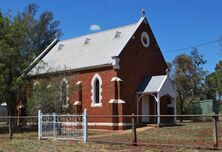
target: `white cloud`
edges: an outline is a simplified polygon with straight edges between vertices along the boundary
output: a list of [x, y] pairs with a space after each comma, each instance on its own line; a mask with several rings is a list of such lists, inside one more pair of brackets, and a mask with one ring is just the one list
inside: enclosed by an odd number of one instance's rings
[[100, 31], [101, 30], [101, 26], [97, 25], [98, 24], [94, 24], [92, 25], [91, 25], [89, 29], [92, 31]]

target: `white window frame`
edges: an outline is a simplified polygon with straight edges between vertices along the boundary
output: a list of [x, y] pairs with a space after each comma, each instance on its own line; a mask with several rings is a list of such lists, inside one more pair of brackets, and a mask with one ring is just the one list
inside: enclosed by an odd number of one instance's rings
[[[96, 73], [93, 77], [91, 81], [91, 92], [92, 96], [91, 94], [91, 99], [92, 103], [91, 101], [91, 107], [101, 107], [102, 105], [102, 79], [98, 73]], [[95, 100], [95, 90], [94, 92], [95, 88], [95, 82], [97, 78], [99, 81], [99, 89], [100, 87], [99, 91], [100, 89], [99, 96], [99, 103], [96, 103]]]
[[[60, 82], [60, 100], [62, 104], [62, 107], [67, 108], [69, 107], [69, 87], [68, 80], [66, 78], [62, 78], [64, 79]], [[62, 102], [62, 92], [63, 94], [62, 90], [62, 86], [65, 81], [66, 85], [66, 90], [67, 92], [66, 101], [68, 103], [64, 104]]]

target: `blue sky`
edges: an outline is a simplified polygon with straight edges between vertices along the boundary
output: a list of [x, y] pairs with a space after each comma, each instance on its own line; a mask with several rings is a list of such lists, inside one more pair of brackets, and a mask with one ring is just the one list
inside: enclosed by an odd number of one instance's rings
[[[54, 14], [56, 19], [60, 21], [60, 26], [64, 35], [60, 39], [66, 39], [89, 33], [91, 33], [90, 26], [95, 24], [94, 28], [104, 30], [133, 23], [138, 21], [140, 17], [140, 11], [143, 7], [145, 9], [147, 18], [157, 40], [166, 60], [171, 62], [178, 54], [185, 53], [189, 53], [190, 49], [175, 52], [172, 50], [175, 50], [218, 39], [222, 36], [222, 0], [151, 0], [38, 0], [34, 1], [30, 0], [0, 0], [0, 9], [5, 12], [10, 9], [14, 12], [16, 12], [23, 9], [28, 3], [35, 2], [40, 6], [39, 12], [47, 10], [52, 11]], [[220, 60], [222, 60], [222, 47], [217, 43], [213, 43], [209, 45], [197, 48], [207, 61], [206, 65], [203, 67], [207, 70], [211, 72], [213, 71], [216, 63]]]

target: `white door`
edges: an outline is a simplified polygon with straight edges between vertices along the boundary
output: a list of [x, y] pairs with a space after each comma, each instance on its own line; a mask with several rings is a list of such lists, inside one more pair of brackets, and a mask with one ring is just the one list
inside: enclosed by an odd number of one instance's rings
[[[149, 101], [149, 95], [144, 95], [142, 98], [142, 115], [149, 115], [150, 114], [150, 110], [148, 109], [150, 109], [149, 104], [150, 106]], [[144, 123], [148, 123], [149, 121], [149, 117], [142, 117], [142, 122]]]

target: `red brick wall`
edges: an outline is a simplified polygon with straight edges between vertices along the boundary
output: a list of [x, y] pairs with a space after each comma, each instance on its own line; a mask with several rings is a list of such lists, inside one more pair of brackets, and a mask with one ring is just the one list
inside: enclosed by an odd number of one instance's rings
[[[113, 109], [112, 104], [109, 103], [109, 100], [114, 98], [115, 88], [114, 82], [111, 81], [112, 78], [116, 76], [116, 71], [113, 70], [112, 66], [108, 67], [81, 71], [77, 73], [69, 74], [64, 76], [58, 75], [52, 75], [51, 79], [55, 79], [52, 81], [57, 81], [61, 82], [63, 77], [65, 77], [68, 81], [69, 87], [70, 85], [69, 105], [73, 114], [76, 110], [74, 105], [73, 107], [74, 102], [78, 100], [78, 91], [79, 90], [75, 89], [76, 82], [81, 81], [82, 81], [81, 86], [82, 84], [82, 112], [86, 109], [88, 110], [88, 114], [91, 115], [112, 115], [113, 113]], [[91, 102], [92, 104], [91, 98], [92, 94], [91, 91], [92, 85], [91, 87], [91, 82], [93, 77], [96, 73], [99, 74], [102, 80], [102, 107], [91, 107]], [[112, 122], [113, 117], [108, 117], [110, 118], [89, 118], [88, 122]], [[31, 78], [30, 83], [31, 86], [34, 82], [34, 80], [38, 80], [40, 81], [46, 79], [44, 76], [40, 76], [42, 77]]]
[[[123, 107], [123, 114], [127, 114], [136, 113], [136, 92], [138, 88], [143, 81], [146, 75], [161, 75], [166, 73], [167, 66], [160, 50], [149, 26], [149, 25], [143, 22], [139, 28], [137, 30], [134, 35], [134, 39], [131, 38], [131, 39], [120, 55], [120, 70], [117, 71], [117, 75], [123, 80], [121, 86], [121, 99], [123, 99], [126, 103]], [[148, 48], [144, 48], [141, 42], [141, 34], [144, 30], [145, 31], [149, 34], [150, 40], [150, 44]]]
[[[116, 76], [116, 72], [110, 67], [108, 68], [103, 68], [90, 70], [82, 71], [77, 74], [77, 81], [82, 81], [82, 110], [87, 109], [89, 115], [112, 115], [112, 106], [109, 102], [109, 100], [114, 98], [115, 89], [114, 86], [114, 82], [111, 82], [112, 77], [114, 77]], [[91, 102], [92, 104], [91, 98], [92, 94], [91, 91], [92, 87], [91, 85], [91, 81], [93, 77], [97, 72], [100, 76], [102, 80], [102, 107], [91, 107]], [[112, 118], [89, 118], [89, 123], [90, 121], [95, 122], [111, 122]]]

